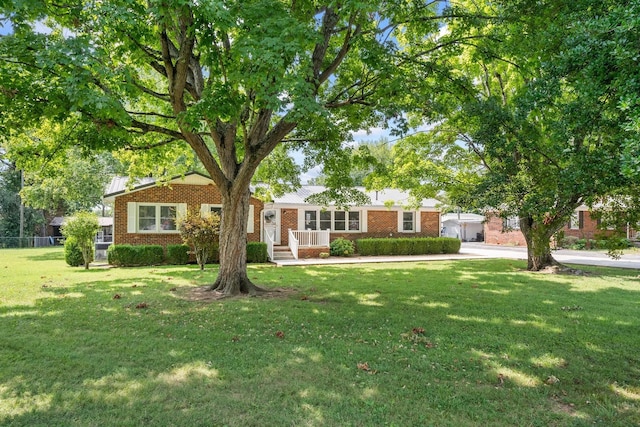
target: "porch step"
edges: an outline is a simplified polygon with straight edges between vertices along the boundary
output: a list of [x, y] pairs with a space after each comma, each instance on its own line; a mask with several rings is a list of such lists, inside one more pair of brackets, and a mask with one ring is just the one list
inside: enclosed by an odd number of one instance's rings
[[274, 257], [273, 261], [280, 260], [291, 260], [295, 259], [289, 247], [287, 246], [274, 246], [273, 259]]

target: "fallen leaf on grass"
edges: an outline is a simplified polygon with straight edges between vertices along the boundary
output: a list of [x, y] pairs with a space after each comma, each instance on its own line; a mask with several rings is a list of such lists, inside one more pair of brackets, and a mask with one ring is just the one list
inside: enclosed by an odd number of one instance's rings
[[135, 306], [136, 309], [143, 309], [148, 308], [148, 307], [147, 303], [143, 303], [145, 302], [141, 303], [140, 303]]
[[377, 370], [372, 370], [369, 366], [368, 362], [363, 362], [365, 363], [357, 363], [357, 367], [358, 369], [366, 372], [373, 375], [377, 373]]
[[280, 331], [277, 331], [275, 334], [276, 337], [282, 339], [284, 339], [284, 332]]
[[425, 331], [424, 328], [418, 327], [414, 327], [412, 330], [413, 334], [424, 334]]
[[113, 299], [121, 299], [121, 295], [119, 294], [115, 294], [113, 297]]
[[504, 385], [504, 381], [506, 377], [501, 373], [498, 376], [498, 382], [496, 386], [498, 387], [502, 387]]
[[178, 288], [174, 287], [168, 290], [171, 292], [174, 292], [178, 290], [176, 289]]
[[545, 381], [545, 384], [549, 385], [553, 385], [559, 382], [560, 380], [556, 377], [552, 375], [549, 375]]

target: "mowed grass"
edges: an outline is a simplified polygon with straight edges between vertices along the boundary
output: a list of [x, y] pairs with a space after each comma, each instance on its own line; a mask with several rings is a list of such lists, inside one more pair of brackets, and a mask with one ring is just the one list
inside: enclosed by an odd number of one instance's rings
[[193, 287], [212, 282], [217, 272], [213, 266], [203, 273], [193, 266], [81, 270], [65, 266], [61, 249], [0, 250], [0, 425], [31, 426], [382, 426], [521, 426], [640, 425], [640, 270], [594, 269], [589, 276], [548, 275], [523, 271], [524, 263], [510, 260], [449, 261], [345, 266], [295, 267], [249, 266], [252, 280], [266, 288], [293, 288], [295, 292], [267, 298], [237, 298], [207, 303], [182, 300], [172, 288]]

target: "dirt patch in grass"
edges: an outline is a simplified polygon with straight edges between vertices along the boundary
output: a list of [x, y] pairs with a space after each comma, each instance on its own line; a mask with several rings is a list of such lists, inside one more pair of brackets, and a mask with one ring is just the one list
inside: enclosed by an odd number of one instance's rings
[[189, 301], [200, 302], [211, 302], [233, 298], [237, 299], [246, 298], [258, 298], [262, 299], [275, 298], [287, 298], [299, 292], [295, 289], [291, 288], [278, 288], [268, 289], [255, 295], [243, 294], [232, 296], [228, 296], [216, 291], [212, 291], [210, 285], [204, 285], [206, 286], [190, 287], [183, 287], [173, 288], [172, 291], [176, 297]]
[[596, 276], [596, 274], [582, 270], [573, 268], [563, 265], [552, 265], [554, 266], [549, 266], [542, 269], [536, 272], [542, 274], [559, 274], [563, 275], [584, 276]]

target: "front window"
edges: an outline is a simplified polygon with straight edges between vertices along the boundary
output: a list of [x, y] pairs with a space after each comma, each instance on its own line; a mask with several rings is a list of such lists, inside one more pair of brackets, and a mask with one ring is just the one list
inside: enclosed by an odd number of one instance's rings
[[361, 227], [360, 211], [304, 211], [304, 230], [319, 230], [342, 231], [360, 231]]
[[350, 211], [349, 214], [349, 230], [352, 231], [359, 231], [360, 229], [360, 212], [355, 211]]
[[346, 229], [346, 212], [344, 211], [335, 211], [334, 214], [334, 230], [339, 231], [345, 231]]
[[210, 212], [213, 213], [217, 214], [220, 219], [222, 218], [222, 207], [220, 206], [211, 206], [210, 208]]
[[139, 206], [138, 225], [138, 229], [142, 231], [156, 231], [156, 207], [144, 205], [145, 206]]
[[138, 230], [152, 232], [175, 231], [177, 230], [176, 218], [177, 214], [177, 205], [138, 205]]
[[320, 214], [320, 230], [331, 230], [331, 212], [329, 211], [321, 211]]
[[176, 223], [176, 206], [160, 206], [160, 216], [161, 226], [162, 230], [177, 230]]
[[317, 228], [317, 212], [315, 211], [305, 211], [305, 222], [304, 226], [305, 230], [316, 230]]
[[411, 232], [415, 230], [414, 221], [414, 212], [403, 212], [403, 231], [407, 232]]

